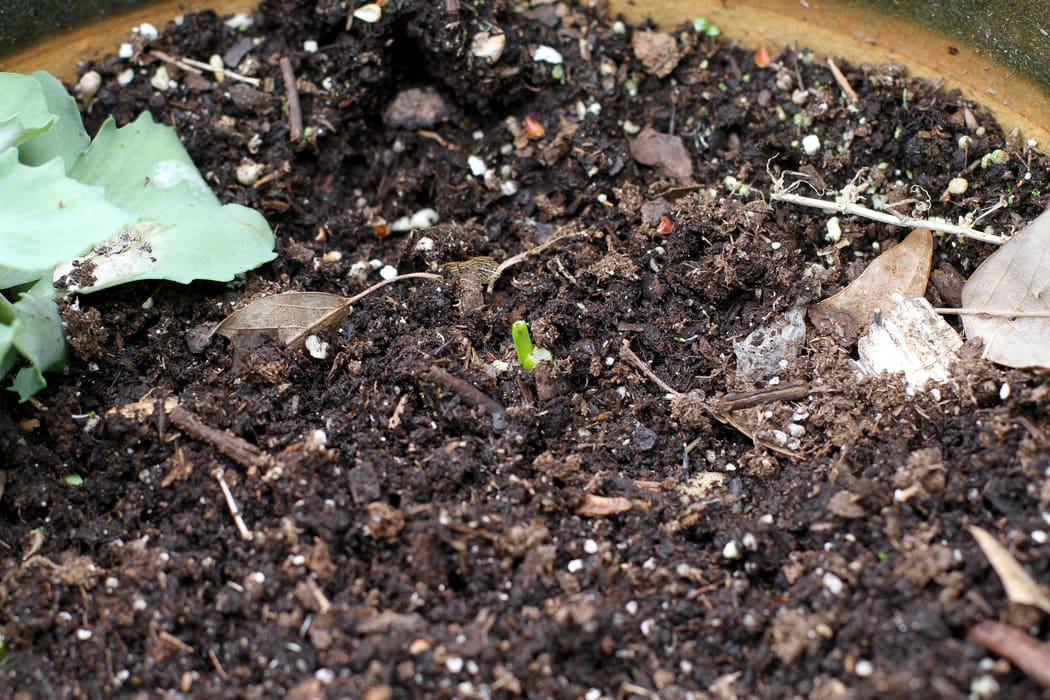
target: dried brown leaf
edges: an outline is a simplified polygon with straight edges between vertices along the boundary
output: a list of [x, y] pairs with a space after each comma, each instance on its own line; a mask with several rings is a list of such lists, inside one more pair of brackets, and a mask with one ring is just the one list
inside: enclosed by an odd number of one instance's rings
[[1050, 596], [1027, 572], [1016, 560], [991, 534], [976, 526], [971, 526], [967, 529], [975, 539], [999, 577], [1010, 601], [1035, 607], [1050, 614]]
[[583, 501], [576, 509], [577, 514], [584, 517], [605, 517], [628, 511], [634, 507], [630, 499], [623, 497], [609, 497], [590, 494], [586, 494]]
[[293, 291], [260, 298], [233, 312], [217, 326], [214, 332], [231, 340], [235, 347], [251, 346], [264, 338], [275, 338], [283, 344], [290, 346], [302, 343], [306, 336], [321, 329], [335, 326], [345, 318], [349, 308], [350, 300], [340, 295], [318, 292], [303, 292]]
[[655, 32], [643, 32], [639, 31], [634, 34], [632, 41], [632, 47], [635, 55], [643, 65], [647, 73], [660, 77], [664, 77], [671, 73], [678, 64], [682, 57], [676, 38], [670, 34]]
[[984, 357], [996, 363], [1012, 367], [1037, 367], [1050, 368], [1050, 209], [1015, 235], [981, 264], [962, 288], [962, 307], [999, 313], [1006, 312], [1045, 313], [1048, 317], [1009, 318], [967, 314], [962, 317], [967, 338], [979, 337], [984, 340]]
[[818, 303], [810, 312], [810, 319], [821, 333], [834, 334], [834, 328], [827, 325], [830, 319], [836, 319], [841, 326], [842, 318], [841, 312], [845, 312], [853, 322], [858, 332], [873, 322], [875, 312], [889, 307], [891, 295], [896, 292], [907, 298], [923, 297], [928, 282], [932, 256], [932, 235], [928, 229], [916, 229], [900, 243], [880, 255], [849, 285], [834, 295]]
[[692, 177], [693, 169], [691, 158], [679, 136], [660, 133], [647, 126], [633, 139], [629, 139], [629, 146], [632, 157], [641, 164], [658, 167], [668, 175], [681, 180], [688, 180]]

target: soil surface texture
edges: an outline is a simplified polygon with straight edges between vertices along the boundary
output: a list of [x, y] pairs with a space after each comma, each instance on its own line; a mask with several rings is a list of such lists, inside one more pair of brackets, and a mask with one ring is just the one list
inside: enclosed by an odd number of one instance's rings
[[[0, 696], [7, 698], [699, 698], [1036, 697], [1039, 683], [967, 635], [988, 619], [1043, 639], [1050, 630], [1043, 612], [1011, 601], [968, 528], [976, 525], [994, 536], [1037, 581], [1050, 582], [1050, 384], [1040, 373], [993, 366], [969, 343], [946, 381], [909, 394], [899, 375], [857, 380], [851, 329], [823, 333], [809, 321], [801, 351], [745, 378], [735, 350], [749, 334], [840, 290], [909, 230], [842, 215], [840, 238], [829, 234], [828, 213], [769, 200], [772, 176], [805, 177], [812, 197], [864, 180], [863, 197], [951, 221], [1002, 204], [977, 225], [1010, 234], [1048, 207], [1048, 160], [1015, 135], [1004, 135], [981, 108], [889, 68], [837, 65], [854, 96], [803, 46], [741, 49], [701, 28], [635, 28], [576, 4], [392, 0], [349, 21], [343, 2], [265, 0], [246, 29], [207, 13], [186, 16], [126, 58], [97, 63], [103, 87], [82, 106], [91, 134], [111, 114], [123, 125], [145, 110], [174, 127], [219, 197], [261, 209], [276, 230], [279, 258], [229, 284], [140, 283], [79, 298], [64, 309], [74, 360], [32, 402], [0, 397]], [[288, 290], [352, 296], [394, 272], [439, 274], [396, 281], [353, 303], [337, 325], [316, 329], [306, 346], [208, 336], [209, 328], [253, 298]], [[937, 234], [928, 299], [936, 306], [958, 305], [958, 286], [995, 246]], [[519, 363], [509, 329], [519, 319], [553, 359], [526, 373]], [[217, 56], [258, 86], [169, 62]]]

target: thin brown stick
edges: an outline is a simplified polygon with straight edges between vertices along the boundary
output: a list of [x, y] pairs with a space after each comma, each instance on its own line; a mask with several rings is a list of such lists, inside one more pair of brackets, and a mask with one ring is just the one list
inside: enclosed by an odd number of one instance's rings
[[431, 273], [406, 273], [375, 284], [352, 296], [347, 298], [346, 305], [349, 306], [353, 304], [357, 301], [390, 284], [408, 279], [418, 278], [423, 279], [441, 280], [445, 279], [442, 275]]
[[848, 102], [853, 103], [858, 102], [858, 96], [849, 83], [833, 59], [830, 55], [827, 59], [827, 64], [839, 86], [847, 96]]
[[253, 474], [255, 470], [269, 469], [277, 465], [277, 460], [246, 441], [227, 431], [214, 428], [206, 424], [192, 412], [180, 406], [175, 406], [167, 413], [170, 421], [192, 438], [211, 445], [219, 452], [245, 467]]
[[718, 409], [725, 411], [735, 411], [775, 402], [800, 400], [807, 397], [813, 391], [808, 383], [800, 380], [796, 380], [788, 383], [751, 391], [736, 393], [727, 393], [718, 403]]
[[633, 352], [628, 341], [624, 339], [621, 346], [621, 356], [627, 360], [646, 376], [651, 381], [666, 393], [676, 397], [682, 396], [682, 393], [676, 390], [657, 376], [645, 362]]
[[423, 377], [437, 387], [445, 389], [457, 395], [466, 403], [471, 406], [480, 408], [491, 415], [503, 414], [507, 411], [502, 405], [468, 382], [456, 377], [438, 366], [432, 366]]
[[213, 649], [208, 649], [208, 656], [212, 664], [219, 676], [221, 680], [226, 681], [229, 677], [227, 673], [222, 666], [220, 661], [215, 653]]
[[241, 538], [250, 542], [253, 538], [252, 532], [247, 528], [240, 509], [224, 476], [224, 472], [222, 468], [218, 468], [213, 472], [213, 476], [218, 482], [231, 515]]
[[285, 84], [287, 101], [289, 110], [290, 130], [289, 139], [294, 142], [299, 141], [304, 133], [301, 107], [294, 72], [290, 60], [286, 57], [282, 57], [279, 62], [282, 77]]
[[985, 620], [970, 628], [967, 634], [968, 639], [1008, 659], [1028, 675], [1031, 679], [1045, 688], [1050, 688], [1050, 647], [1017, 628], [990, 620]]

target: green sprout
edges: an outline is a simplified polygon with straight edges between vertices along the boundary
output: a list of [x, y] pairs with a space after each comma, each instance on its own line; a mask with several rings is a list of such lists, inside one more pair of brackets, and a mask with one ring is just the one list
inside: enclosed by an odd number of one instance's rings
[[523, 320], [518, 320], [513, 323], [511, 331], [519, 362], [525, 371], [531, 372], [538, 363], [545, 361], [552, 361], [553, 357], [549, 351], [543, 348], [534, 347], [530, 335], [527, 323]]
[[73, 486], [79, 486], [83, 485], [84, 481], [83, 477], [76, 473], [70, 473], [63, 477], [64, 482], [68, 485]]
[[[156, 123], [148, 113], [119, 129], [110, 117], [92, 139], [85, 129], [75, 101], [56, 78], [41, 70], [30, 75], [0, 72], [0, 378], [15, 370], [12, 388], [23, 402], [47, 384], [42, 373], [61, 370], [69, 360], [57, 300], [72, 293], [84, 294], [138, 280], [161, 279], [184, 283], [197, 279], [227, 281], [274, 258], [274, 236], [262, 214], [239, 205], [221, 203], [194, 164], [173, 128]], [[76, 274], [85, 268], [91, 275]]]

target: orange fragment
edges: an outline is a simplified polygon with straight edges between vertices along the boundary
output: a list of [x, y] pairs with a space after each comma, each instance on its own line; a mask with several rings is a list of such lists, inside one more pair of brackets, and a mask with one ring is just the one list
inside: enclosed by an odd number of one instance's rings
[[530, 138], [542, 138], [546, 133], [545, 128], [542, 123], [530, 116], [527, 116], [524, 121], [524, 129]]
[[673, 228], [673, 224], [670, 218], [666, 215], [661, 217], [659, 222], [658, 229], [658, 233], [663, 234], [668, 234], [672, 232]]
[[771, 62], [771, 57], [768, 50], [765, 46], [761, 46], [755, 51], [753, 60], [756, 66], [760, 68], [765, 68], [770, 66]]

